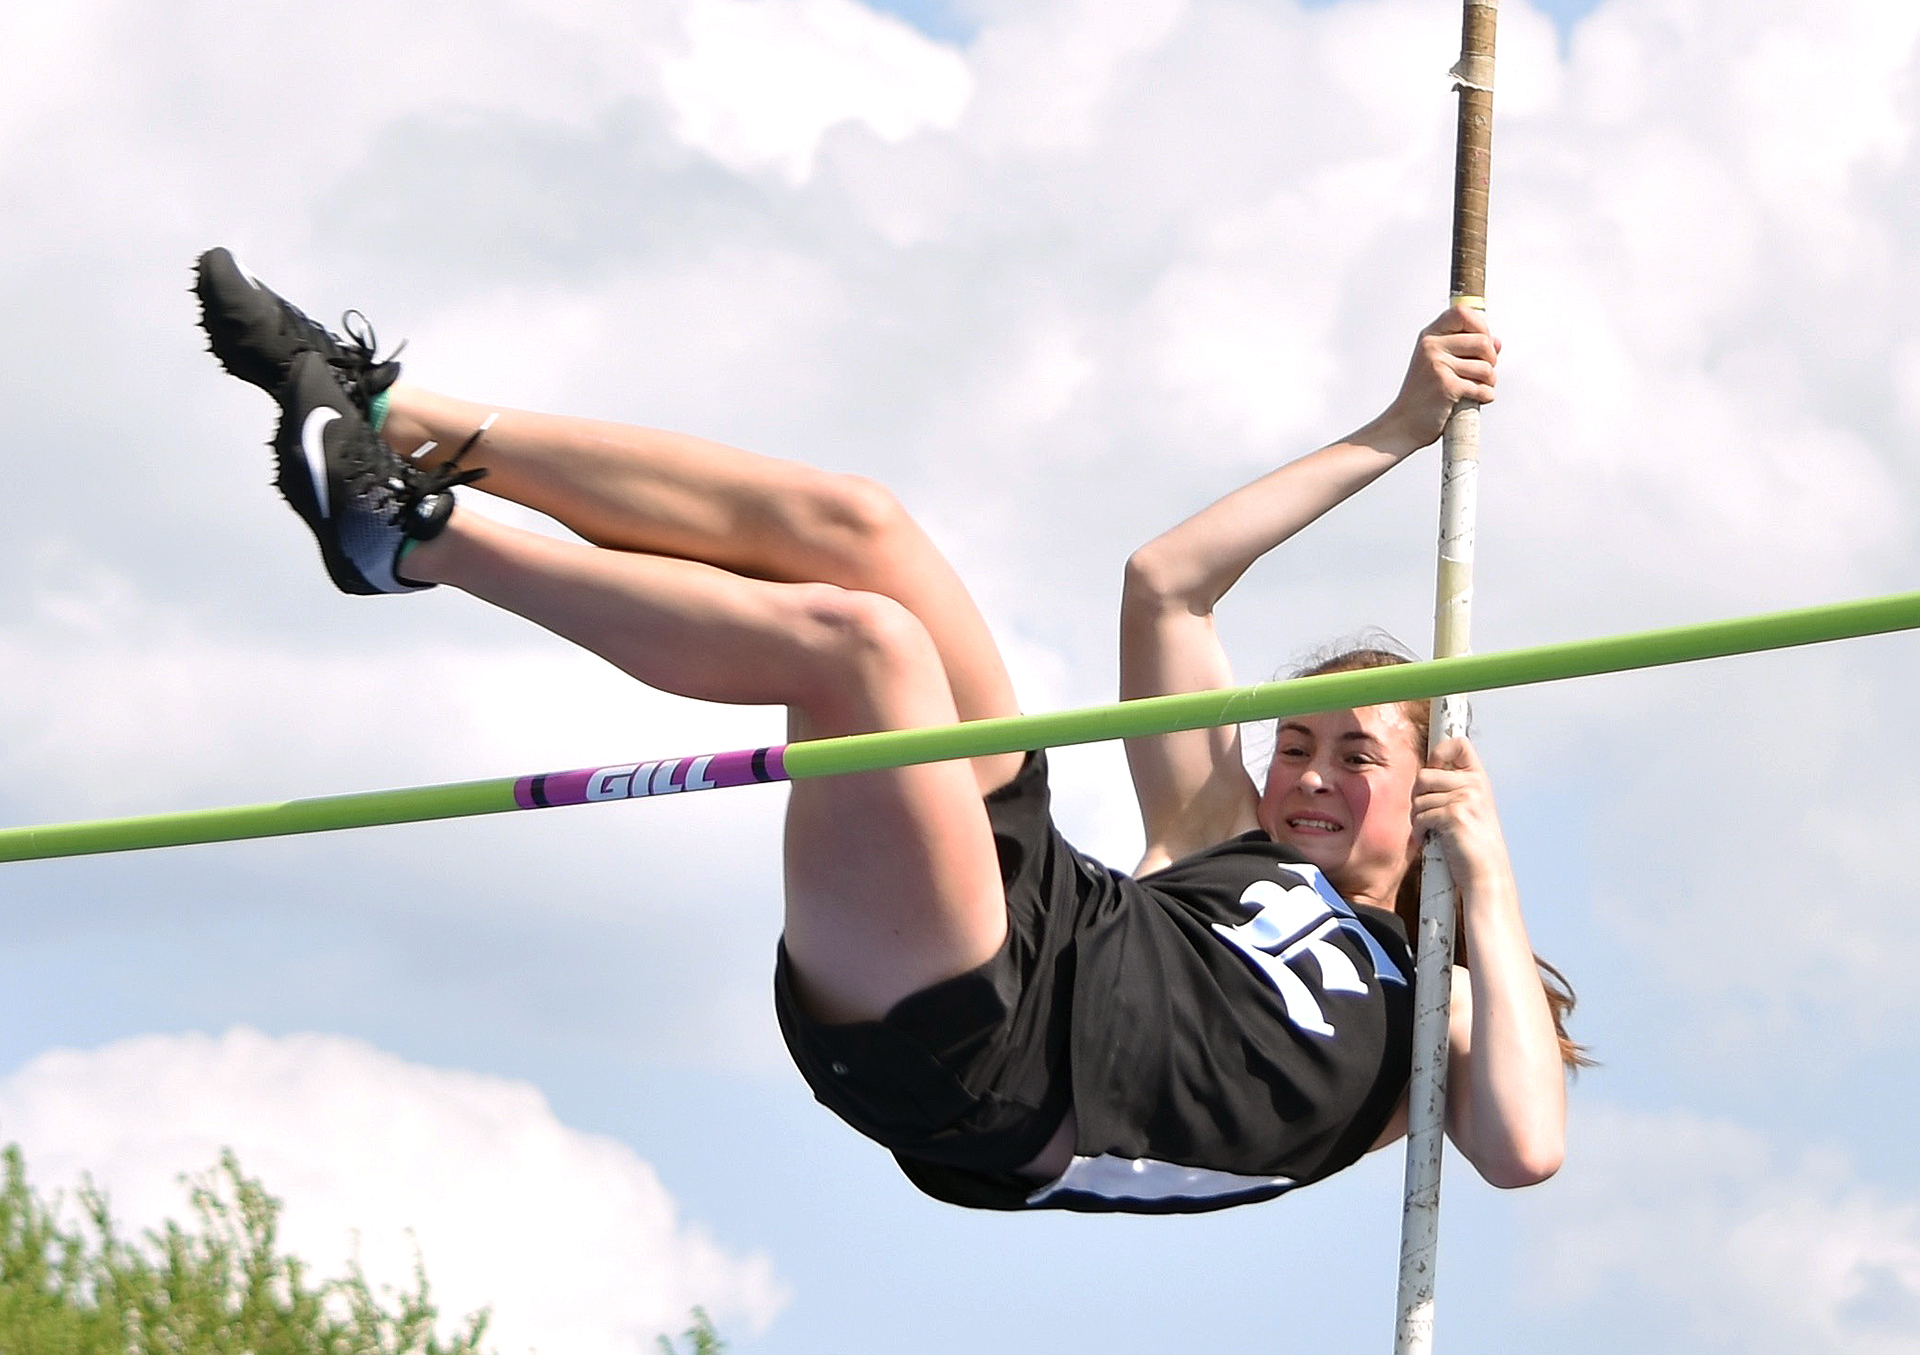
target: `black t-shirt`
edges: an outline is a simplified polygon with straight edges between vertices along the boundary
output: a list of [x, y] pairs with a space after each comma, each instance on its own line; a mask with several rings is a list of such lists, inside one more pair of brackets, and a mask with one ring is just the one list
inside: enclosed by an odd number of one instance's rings
[[1070, 1065], [1077, 1133], [1074, 1163], [1058, 1181], [1043, 1187], [902, 1159], [901, 1166], [922, 1190], [953, 1203], [1000, 1209], [1055, 1208], [1094, 1212], [1195, 1212], [1264, 1199], [1329, 1176], [1361, 1157], [1385, 1127], [1408, 1083], [1412, 1024], [1411, 955], [1400, 919], [1386, 911], [1345, 903], [1317, 869], [1257, 832], [1213, 846], [1136, 881], [1073, 851], [1054, 832], [1052, 845], [1072, 854], [1077, 898], [1057, 901], [1072, 916], [1072, 992], [1053, 996], [1070, 1014]]

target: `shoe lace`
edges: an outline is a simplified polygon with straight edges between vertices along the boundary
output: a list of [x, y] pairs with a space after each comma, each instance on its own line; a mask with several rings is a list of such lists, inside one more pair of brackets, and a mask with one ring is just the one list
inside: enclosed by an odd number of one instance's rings
[[370, 434], [346, 478], [350, 491], [361, 496], [369, 509], [383, 516], [388, 526], [397, 526], [423, 500], [484, 478], [489, 473], [485, 467], [459, 467], [486, 430], [476, 430], [451, 457], [433, 467], [421, 467], [393, 453]]
[[483, 425], [468, 436], [455, 453], [437, 466], [419, 472], [427, 483], [426, 493], [444, 492], [458, 486], [472, 484], [488, 475], [487, 468], [478, 466], [462, 469], [458, 465], [476, 445], [487, 430], [487, 426]]
[[[343, 338], [323, 330], [333, 342], [334, 351], [326, 355], [339, 380], [359, 405], [365, 407], [378, 392], [374, 388], [373, 374], [378, 369], [395, 361], [406, 346], [405, 340], [384, 358], [378, 356], [376, 336], [372, 324], [358, 309], [346, 311], [342, 316]], [[299, 311], [287, 306], [297, 316]]]

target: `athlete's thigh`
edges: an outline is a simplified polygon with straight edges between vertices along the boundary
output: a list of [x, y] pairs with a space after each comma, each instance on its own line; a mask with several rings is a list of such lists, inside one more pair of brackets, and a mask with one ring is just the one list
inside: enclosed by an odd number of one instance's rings
[[[973, 968], [992, 957], [1007, 932], [997, 853], [974, 768], [968, 762], [945, 762], [798, 781], [791, 788], [786, 830], [786, 944], [797, 994], [812, 1016], [829, 1022], [878, 1018], [906, 994]], [[781, 660], [761, 659], [783, 670], [791, 740], [950, 725], [960, 716], [946, 666], [922, 617], [896, 599], [874, 591], [770, 586], [787, 639]]]
[[1006, 907], [997, 851], [973, 770], [966, 762], [949, 762], [795, 782], [789, 797], [785, 843], [786, 902], [785, 944], [801, 1002], [815, 1018], [830, 1021], [877, 1020], [902, 998], [942, 980], [968, 972], [994, 957], [1007, 933]]

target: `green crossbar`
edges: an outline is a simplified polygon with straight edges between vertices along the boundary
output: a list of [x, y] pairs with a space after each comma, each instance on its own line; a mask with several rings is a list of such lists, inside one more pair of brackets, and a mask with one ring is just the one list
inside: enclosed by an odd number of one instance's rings
[[[1920, 627], [1920, 591], [1679, 627], [1231, 688], [1140, 699], [1063, 711], [799, 742], [744, 752], [612, 765], [608, 767], [117, 819], [0, 829], [0, 863], [402, 823], [782, 780], [798, 780], [1032, 749], [1137, 737], [1321, 711], [1505, 688], [1869, 636]], [[528, 787], [564, 783], [587, 788], [565, 798], [542, 798]], [[707, 773], [720, 762], [753, 769], [733, 777]]]

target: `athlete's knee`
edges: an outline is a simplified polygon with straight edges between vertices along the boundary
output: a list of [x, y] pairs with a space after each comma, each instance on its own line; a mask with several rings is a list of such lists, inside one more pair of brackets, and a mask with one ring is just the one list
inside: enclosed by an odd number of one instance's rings
[[837, 697], [890, 682], [913, 680], [942, 673], [938, 654], [926, 629], [911, 611], [889, 597], [872, 592], [829, 585], [802, 586], [798, 637], [818, 680], [812, 704], [833, 704]]
[[811, 481], [793, 509], [804, 516], [801, 534], [851, 567], [883, 563], [903, 538], [918, 531], [907, 512], [891, 491], [878, 482], [862, 476], [823, 472]]
[[890, 597], [863, 590], [824, 585], [808, 590], [805, 602], [806, 622], [820, 651], [845, 657], [848, 661], [887, 664], [903, 661], [912, 662], [934, 653], [927, 631], [910, 610]]

